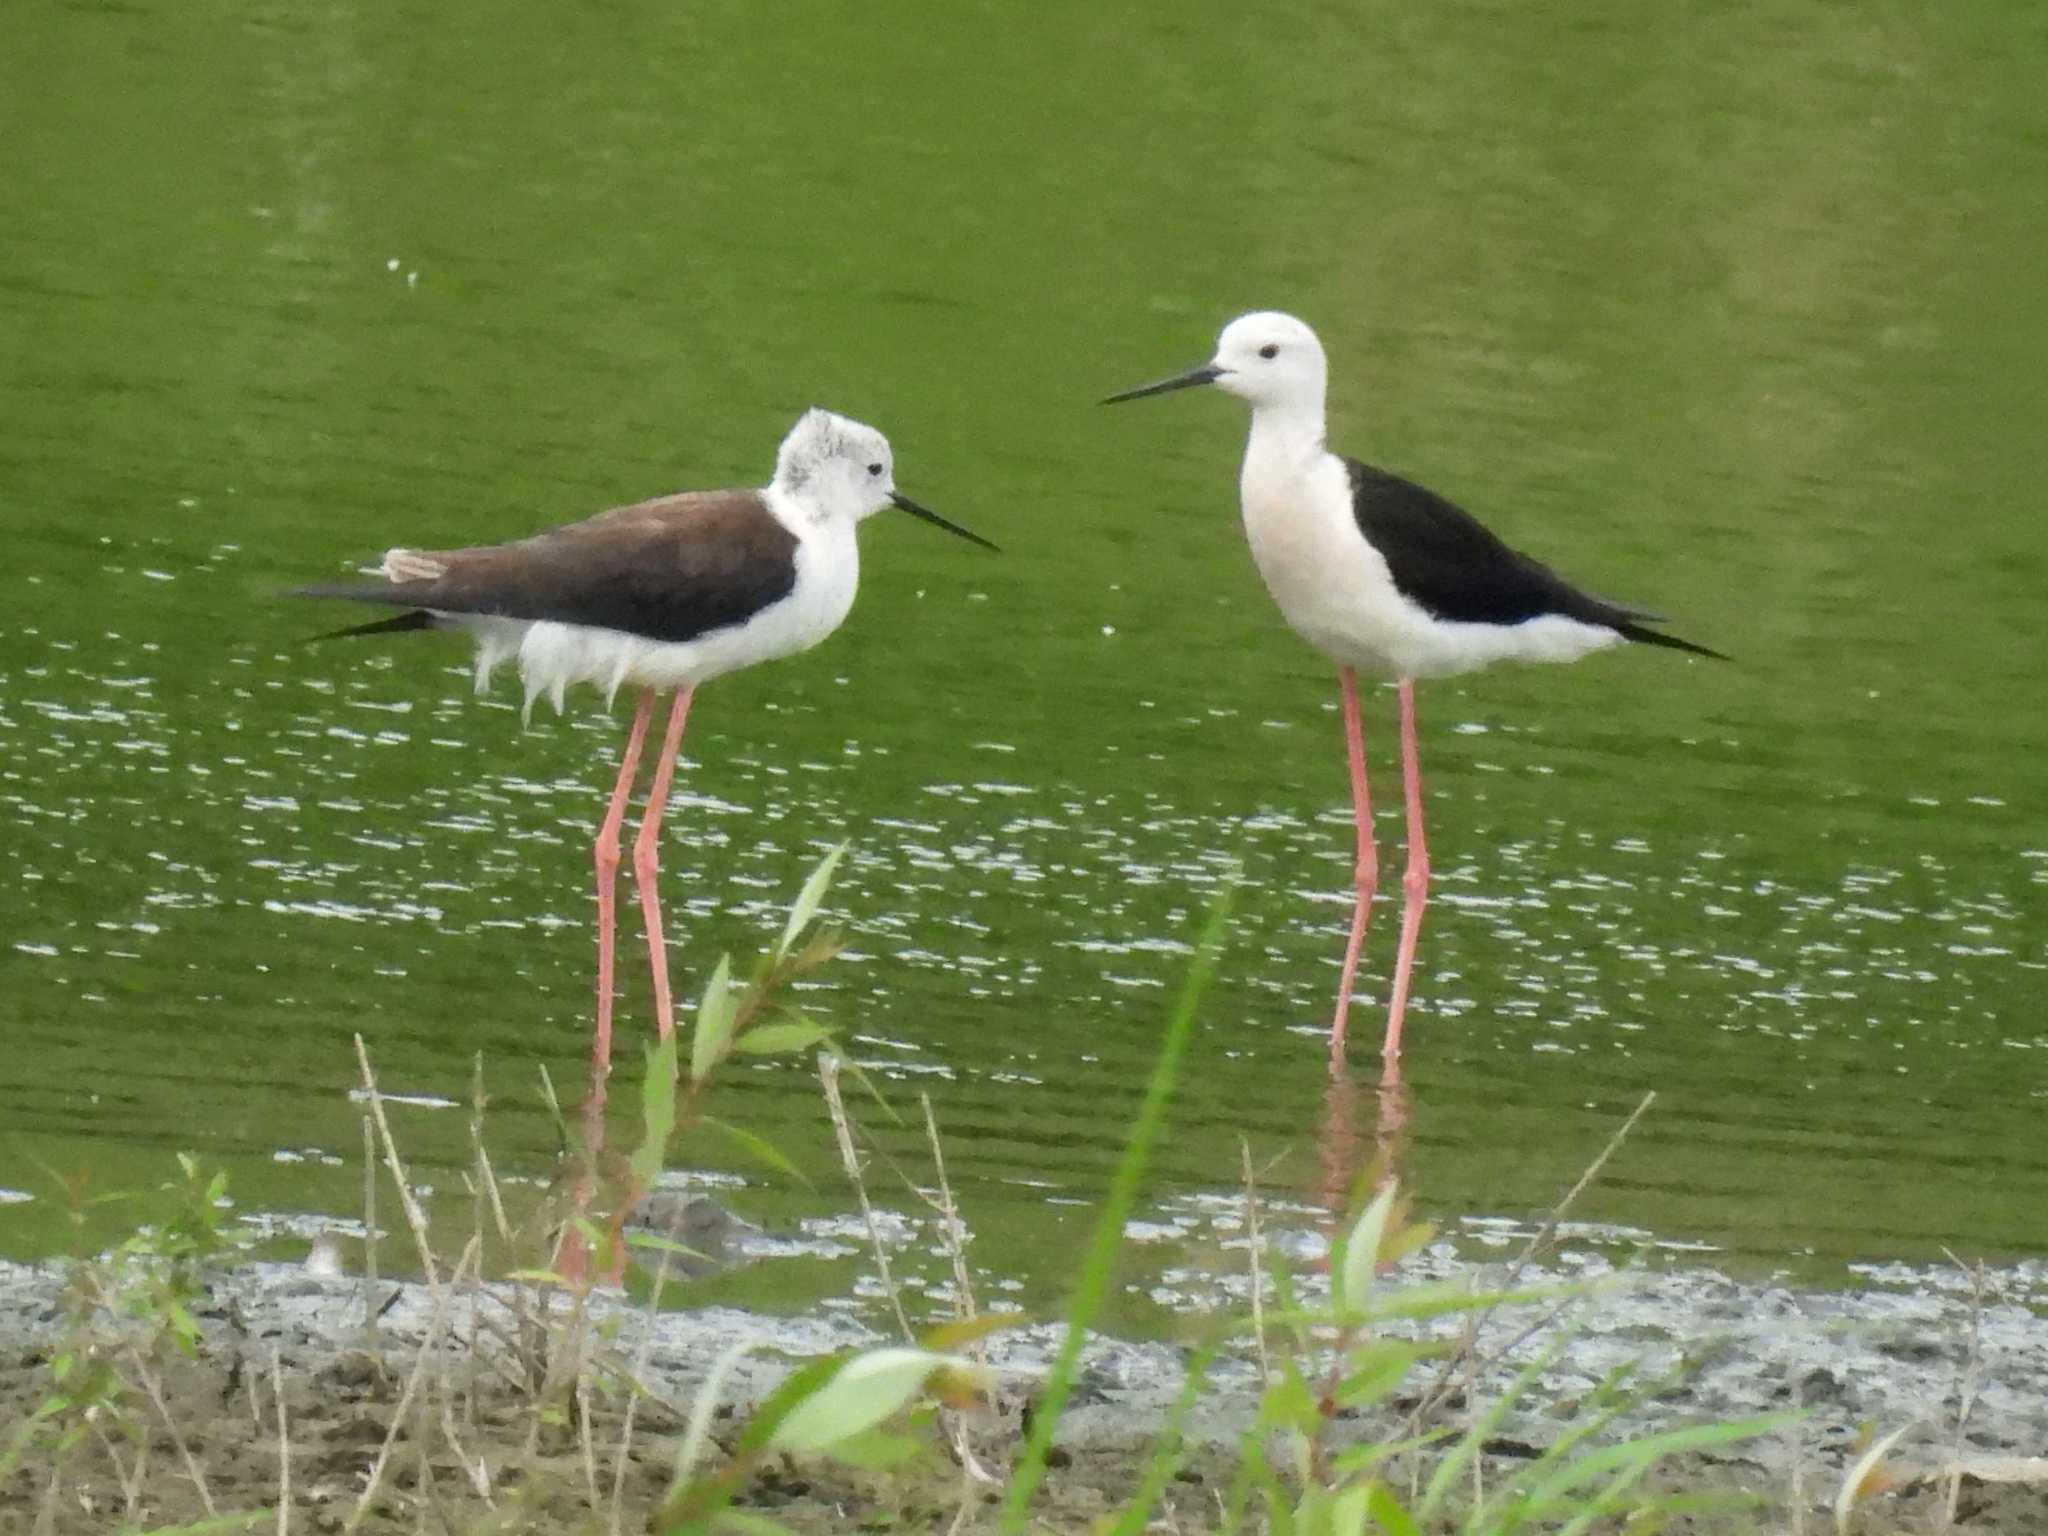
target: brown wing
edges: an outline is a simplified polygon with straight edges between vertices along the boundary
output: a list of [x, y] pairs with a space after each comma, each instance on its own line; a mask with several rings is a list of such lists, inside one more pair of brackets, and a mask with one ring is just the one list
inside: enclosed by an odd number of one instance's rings
[[738, 623], [794, 590], [796, 537], [771, 514], [756, 491], [683, 493], [615, 509], [517, 542], [445, 551], [394, 551], [386, 564], [399, 579], [380, 585], [321, 586], [301, 589], [300, 595], [345, 598], [444, 613], [559, 621], [608, 628], [656, 641], [681, 642]]

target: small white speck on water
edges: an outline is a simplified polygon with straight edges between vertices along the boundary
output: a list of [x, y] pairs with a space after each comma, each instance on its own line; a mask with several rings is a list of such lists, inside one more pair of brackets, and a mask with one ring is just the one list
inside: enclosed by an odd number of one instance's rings
[[395, 272], [399, 270], [401, 263], [400, 259], [396, 257], [390, 257], [386, 263], [387, 271]]
[[182, 497], [178, 499], [177, 504], [181, 509], [192, 509], [197, 507], [198, 503], [196, 498], [188, 497]]
[[1941, 801], [1936, 797], [1920, 795], [1907, 796], [1909, 804], [1930, 808], [1939, 808]]
[[1115, 626], [1106, 624], [1101, 627], [1101, 634], [1106, 637], [1113, 637], [1116, 633]]
[[407, 271], [406, 277], [406, 281], [408, 289], [416, 288], [420, 274], [415, 270]]

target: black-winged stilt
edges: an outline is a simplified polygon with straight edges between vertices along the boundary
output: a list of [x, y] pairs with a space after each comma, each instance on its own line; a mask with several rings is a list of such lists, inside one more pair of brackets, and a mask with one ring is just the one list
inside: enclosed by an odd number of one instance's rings
[[1565, 662], [1628, 640], [1715, 657], [1720, 653], [1645, 626], [1659, 621], [1650, 614], [1591, 596], [1503, 542], [1457, 505], [1396, 475], [1329, 452], [1325, 445], [1326, 357], [1312, 328], [1286, 313], [1254, 312], [1233, 320], [1221, 331], [1213, 361], [1182, 374], [1108, 397], [1108, 404], [1210, 383], [1250, 402], [1253, 416], [1240, 479], [1242, 517], [1254, 560], [1269, 591], [1298, 635], [1338, 663], [1357, 828], [1356, 902], [1332, 1028], [1333, 1061], [1342, 1053], [1350, 996], [1377, 878], [1356, 675], [1359, 671], [1398, 682], [1408, 840], [1403, 919], [1383, 1049], [1390, 1076], [1398, 1056], [1428, 878], [1412, 681], [1464, 672], [1500, 660]]
[[475, 682], [482, 693], [496, 665], [514, 660], [524, 680], [526, 710], [544, 692], [559, 711], [569, 685], [594, 682], [611, 698], [628, 683], [640, 691], [608, 809], [595, 842], [599, 935], [597, 1005], [590, 1103], [595, 1124], [609, 1071], [613, 1001], [615, 898], [620, 829], [657, 696], [674, 695], [633, 857], [649, 949], [658, 1029], [664, 1040], [674, 1030], [657, 886], [658, 832], [694, 688], [727, 672], [808, 649], [834, 631], [850, 612], [858, 580], [857, 523], [891, 505], [988, 549], [996, 546], [895, 491], [891, 445], [871, 427], [814, 407], [799, 419], [780, 445], [773, 480], [764, 488], [679, 493], [612, 510], [514, 543], [441, 551], [393, 549], [384, 556], [381, 583], [319, 584], [294, 595], [357, 600], [405, 608], [399, 616], [335, 632], [335, 637], [437, 629], [464, 630], [476, 639]]

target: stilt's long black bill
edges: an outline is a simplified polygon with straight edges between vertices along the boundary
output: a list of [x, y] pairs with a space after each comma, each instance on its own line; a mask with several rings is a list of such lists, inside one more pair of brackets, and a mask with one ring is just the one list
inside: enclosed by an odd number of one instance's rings
[[999, 548], [992, 542], [946, 519], [927, 508], [896, 492], [891, 492], [890, 499], [894, 506], [909, 513], [918, 518], [993, 552], [1000, 552]]
[[1170, 378], [1135, 388], [1106, 397], [1101, 403], [1112, 404], [1177, 390], [1205, 385], [1214, 382], [1225, 370], [1212, 363]]

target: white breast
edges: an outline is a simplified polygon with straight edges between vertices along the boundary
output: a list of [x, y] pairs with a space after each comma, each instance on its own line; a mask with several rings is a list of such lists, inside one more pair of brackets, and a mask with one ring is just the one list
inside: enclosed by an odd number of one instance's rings
[[560, 713], [570, 687], [589, 682], [606, 692], [608, 705], [624, 685], [667, 691], [693, 686], [744, 667], [805, 651], [836, 630], [850, 611], [858, 585], [858, 557], [852, 524], [837, 519], [803, 526], [795, 554], [796, 580], [790, 593], [742, 621], [682, 642], [661, 642], [571, 623], [446, 615], [448, 621], [474, 634], [478, 644], [476, 671], [480, 692], [497, 662], [515, 657], [524, 683], [526, 711], [544, 694]]
[[1253, 558], [1267, 588], [1292, 628], [1309, 644], [1338, 662], [1380, 677], [1400, 677], [1413, 607], [1396, 592], [1384, 561], [1360, 535], [1353, 513], [1348, 473], [1340, 460], [1318, 448], [1297, 457], [1276, 452], [1260, 453], [1256, 442], [1246, 458], [1240, 485], [1243, 521]]
[[1614, 630], [1552, 614], [1509, 626], [1439, 619], [1399, 593], [1383, 557], [1368, 543], [1357, 523], [1348, 466], [1319, 447], [1293, 455], [1253, 439], [1240, 480], [1243, 520], [1254, 559], [1265, 584], [1292, 628], [1315, 649], [1368, 675], [1388, 679], [1442, 677], [1501, 661], [1566, 662], [1621, 642]]

